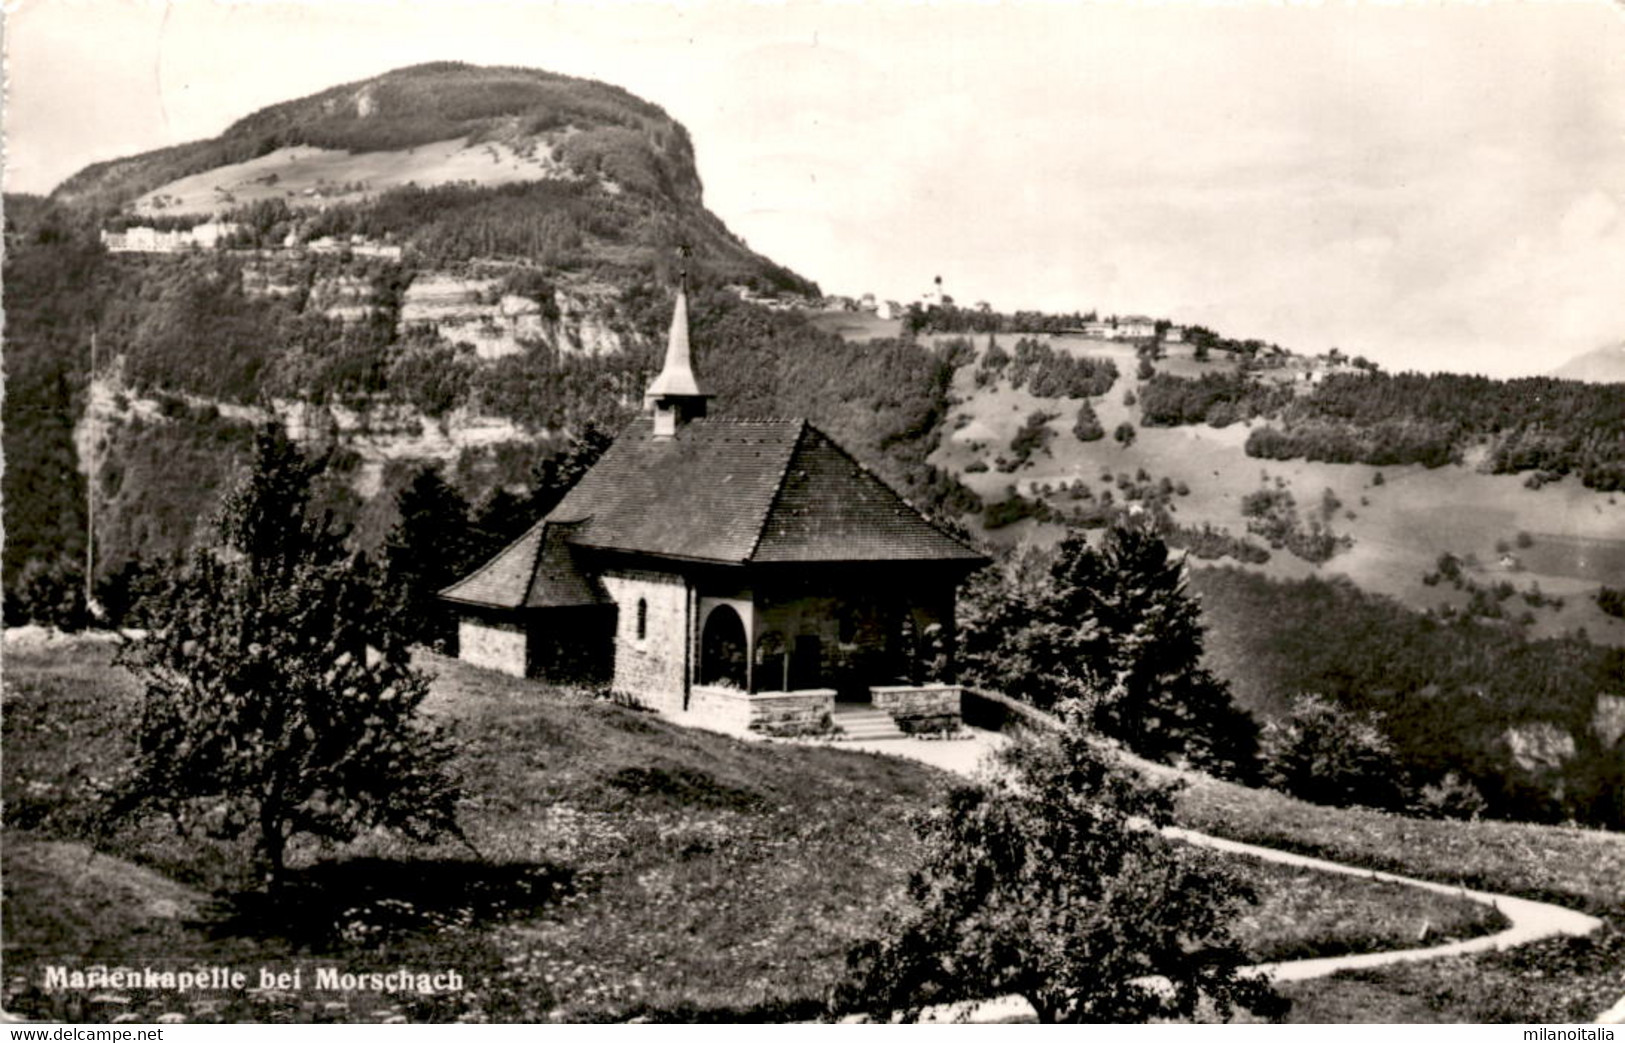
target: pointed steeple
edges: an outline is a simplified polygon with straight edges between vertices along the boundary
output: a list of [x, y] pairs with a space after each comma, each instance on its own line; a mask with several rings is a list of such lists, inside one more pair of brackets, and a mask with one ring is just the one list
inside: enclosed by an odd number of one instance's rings
[[656, 438], [669, 438], [674, 436], [678, 427], [690, 420], [705, 416], [710, 392], [703, 391], [695, 374], [689, 336], [685, 270], [680, 277], [663, 368], [648, 388], [645, 395], [645, 409], [653, 409], [655, 420], [654, 431]]

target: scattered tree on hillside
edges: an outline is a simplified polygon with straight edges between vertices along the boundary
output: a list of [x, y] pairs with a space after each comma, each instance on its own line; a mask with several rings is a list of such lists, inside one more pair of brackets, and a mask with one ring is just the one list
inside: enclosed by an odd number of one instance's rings
[[1082, 442], [1098, 441], [1104, 437], [1105, 432], [1091, 404], [1086, 400], [1080, 403], [1075, 422], [1072, 430], [1075, 437]]
[[1360, 805], [1385, 809], [1403, 805], [1404, 789], [1397, 779], [1398, 767], [1394, 747], [1382, 731], [1379, 718], [1358, 714], [1314, 692], [1295, 697], [1286, 716], [1266, 722], [1260, 741], [1265, 779], [1271, 786], [1312, 802], [1337, 806]]
[[227, 840], [253, 836], [257, 859], [273, 889], [284, 880], [288, 843], [299, 834], [346, 842], [366, 830], [384, 826], [421, 841], [458, 833], [454, 812], [459, 788], [448, 771], [452, 750], [447, 737], [416, 712], [427, 692], [427, 678], [409, 666], [407, 641], [388, 606], [374, 596], [375, 581], [362, 561], [344, 551], [338, 534], [311, 507], [311, 484], [319, 465], [270, 429], [257, 439], [251, 472], [228, 501], [218, 527], [221, 547], [198, 551], [158, 604], [154, 628], [121, 657], [143, 685], [133, 763], [110, 808], [114, 819], [158, 811], [172, 816], [180, 828]]
[[1135, 1022], [1192, 1016], [1204, 1001], [1222, 1018], [1238, 1006], [1270, 1017], [1284, 1013], [1285, 1004], [1261, 977], [1241, 973], [1247, 959], [1231, 933], [1231, 921], [1244, 903], [1257, 900], [1244, 884], [1205, 853], [1173, 844], [1154, 830], [1171, 822], [1171, 794], [1112, 765], [1087, 730], [1088, 708], [1070, 701], [1059, 707], [1067, 723], [1059, 732], [1019, 741], [999, 754], [999, 771], [987, 782], [955, 787], [942, 807], [919, 824], [924, 850], [909, 879], [907, 907], [888, 921], [884, 936], [858, 945], [849, 956], [851, 975], [835, 995], [836, 1009], [914, 1021], [929, 1004], [1016, 994], [1028, 1000], [1042, 1023]]

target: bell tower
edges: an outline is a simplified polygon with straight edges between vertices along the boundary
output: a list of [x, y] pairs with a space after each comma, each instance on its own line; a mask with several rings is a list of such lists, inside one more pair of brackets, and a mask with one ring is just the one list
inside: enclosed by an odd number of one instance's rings
[[694, 371], [689, 332], [685, 269], [681, 275], [671, 323], [663, 368], [645, 392], [645, 410], [652, 410], [654, 419], [654, 437], [661, 440], [674, 438], [678, 429], [687, 422], [705, 416], [711, 393], [702, 390]]

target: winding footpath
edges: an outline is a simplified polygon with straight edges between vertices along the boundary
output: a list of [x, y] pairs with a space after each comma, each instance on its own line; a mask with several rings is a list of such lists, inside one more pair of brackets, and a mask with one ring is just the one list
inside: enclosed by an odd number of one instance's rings
[[[1497, 933], [1435, 946], [1269, 963], [1250, 968], [1280, 983], [1323, 977], [1342, 970], [1361, 969], [1504, 949], [1556, 936], [1582, 936], [1600, 929], [1603, 923], [1595, 917], [1549, 903], [1446, 885], [1220, 838], [1172, 826], [1163, 834], [1195, 845], [1297, 867], [1404, 885], [1475, 901], [1496, 908], [1511, 924]], [[971, 778], [984, 770], [985, 756], [1000, 744], [997, 736], [981, 731], [970, 741], [846, 742], [841, 746], [912, 759]], [[953, 1004], [927, 1011], [925, 1021], [1000, 1022], [1033, 1017], [1031, 1007], [1019, 997], [1009, 996], [974, 1004]], [[1625, 999], [1597, 1016], [1597, 1023], [1625, 1024]]]

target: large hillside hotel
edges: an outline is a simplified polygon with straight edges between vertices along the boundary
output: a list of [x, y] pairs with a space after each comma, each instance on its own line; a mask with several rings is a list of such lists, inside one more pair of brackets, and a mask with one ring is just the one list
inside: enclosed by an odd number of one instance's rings
[[803, 419], [713, 419], [692, 361], [685, 292], [678, 291], [664, 366], [646, 392], [645, 411], [550, 513], [490, 561], [441, 593], [459, 612], [459, 657], [510, 674], [564, 681], [592, 678], [644, 706], [690, 722], [780, 735], [827, 730], [837, 703], [871, 703], [911, 731], [957, 722], [961, 690], [953, 683], [955, 589], [987, 560], [937, 528], [823, 433]]

